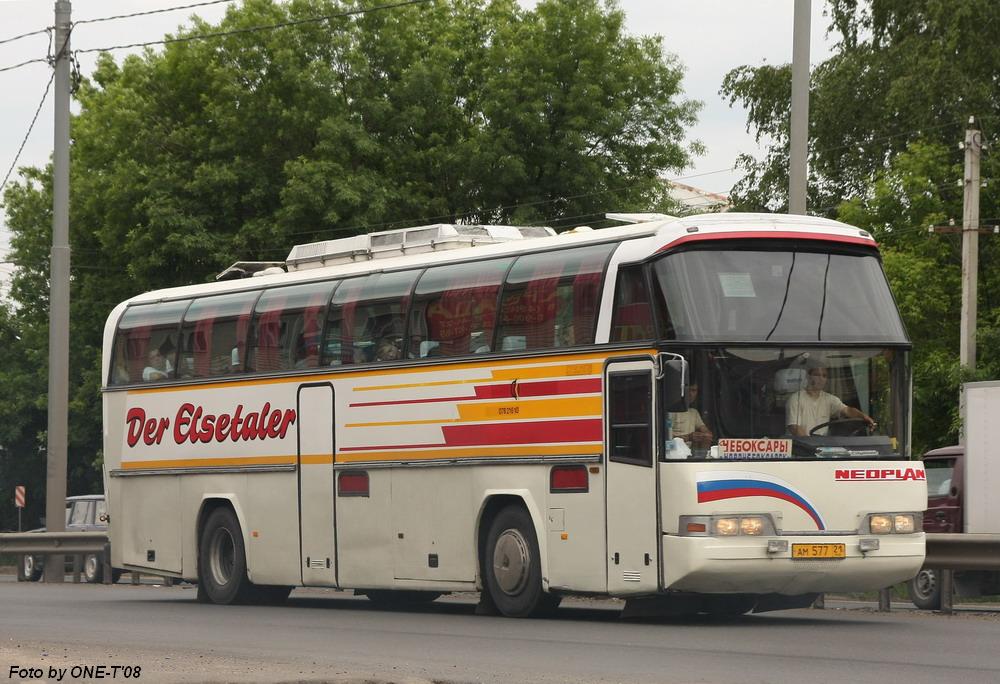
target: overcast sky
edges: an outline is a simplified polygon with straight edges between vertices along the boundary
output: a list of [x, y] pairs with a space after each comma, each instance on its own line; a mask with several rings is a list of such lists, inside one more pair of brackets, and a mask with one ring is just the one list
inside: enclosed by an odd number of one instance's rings
[[[743, 64], [786, 63], [791, 57], [794, 0], [619, 0], [631, 34], [662, 34], [666, 49], [677, 55], [686, 70], [683, 86], [686, 97], [703, 102], [698, 124], [689, 131], [689, 138], [704, 141], [708, 151], [679, 176], [686, 183], [711, 192], [727, 193], [737, 176], [729, 170], [740, 152], [757, 153], [757, 146], [745, 129], [745, 111], [729, 107], [718, 94], [723, 76], [732, 68]], [[0, 73], [0, 182], [13, 162], [44, 91], [51, 71], [45, 63], [37, 63]], [[219, 20], [230, 2], [187, 10], [76, 26], [71, 48], [79, 50], [154, 40], [176, 30], [194, 12], [212, 23]], [[54, 0], [0, 0], [0, 41], [54, 24]], [[191, 4], [199, 0], [72, 0], [72, 19], [78, 21]], [[53, 131], [52, 96], [50, 91], [17, 165], [44, 165], [51, 155]], [[45, 34], [0, 44], [0, 68], [47, 56], [49, 40]], [[811, 60], [814, 65], [830, 55], [822, 0], [812, 0]], [[94, 68], [95, 54], [80, 55], [81, 70], [88, 75]], [[0, 261], [9, 235], [0, 222]], [[120, 50], [113, 53], [119, 60], [127, 53]], [[9, 270], [9, 265], [0, 264], [0, 274]], [[534, 6], [534, 0], [520, 0], [526, 6]]]

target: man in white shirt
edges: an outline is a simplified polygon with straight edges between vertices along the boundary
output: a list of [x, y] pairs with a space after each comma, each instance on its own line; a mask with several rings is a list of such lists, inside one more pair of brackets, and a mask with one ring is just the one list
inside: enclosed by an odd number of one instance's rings
[[[815, 427], [839, 418], [852, 418], [865, 422], [870, 430], [877, 425], [872, 418], [856, 408], [845, 405], [838, 397], [824, 391], [827, 382], [828, 372], [826, 366], [813, 362], [808, 369], [807, 386], [789, 397], [786, 407], [786, 424], [790, 433], [794, 436], [809, 436]], [[824, 427], [816, 431], [815, 435], [828, 435], [828, 428]]]
[[689, 408], [684, 412], [670, 413], [672, 437], [680, 437], [691, 447], [702, 449], [709, 448], [713, 440], [713, 434], [704, 422], [700, 413], [693, 405], [698, 395], [698, 387], [697, 383], [690, 383], [687, 390], [687, 401]]
[[169, 360], [164, 357], [158, 348], [154, 348], [149, 351], [148, 358], [148, 365], [144, 368], [142, 376], [145, 382], [152, 382], [166, 379], [172, 376], [173, 367]]

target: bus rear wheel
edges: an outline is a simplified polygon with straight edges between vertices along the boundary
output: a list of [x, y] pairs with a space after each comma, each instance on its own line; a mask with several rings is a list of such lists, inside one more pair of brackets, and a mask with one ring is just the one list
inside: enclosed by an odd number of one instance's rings
[[495, 517], [489, 529], [484, 560], [487, 590], [496, 608], [506, 617], [528, 617], [549, 605], [542, 590], [540, 558], [535, 530], [528, 512], [522, 506], [507, 506]]
[[245, 548], [241, 528], [234, 512], [228, 506], [215, 509], [208, 517], [201, 535], [199, 547], [199, 598], [203, 598], [212, 603], [224, 605], [249, 602], [253, 593], [253, 587], [248, 578]]

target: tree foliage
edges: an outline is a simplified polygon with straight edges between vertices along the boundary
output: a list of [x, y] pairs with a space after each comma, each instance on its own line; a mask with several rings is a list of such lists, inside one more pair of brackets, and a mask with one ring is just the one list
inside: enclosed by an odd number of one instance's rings
[[[528, 12], [514, 0], [448, 0], [378, 11], [347, 14], [377, 4], [369, 0], [244, 1], [215, 26], [196, 19], [163, 48], [119, 61], [105, 54], [77, 94], [81, 112], [72, 120], [71, 241], [72, 248], [70, 490], [98, 489], [101, 441], [100, 352], [104, 322], [115, 303], [147, 289], [205, 281], [237, 259], [283, 260], [292, 244], [430, 222], [532, 222], [556, 226], [593, 221], [606, 210], [638, 210], [663, 201], [659, 174], [687, 166], [690, 151], [681, 144], [698, 106], [680, 96], [682, 69], [657, 38], [627, 36], [622, 13], [611, 0], [543, 0]], [[17, 270], [10, 307], [0, 311], [0, 332], [9, 350], [0, 367], [9, 394], [0, 407], [0, 489], [17, 473], [39, 492], [43, 483], [47, 329], [47, 261], [51, 232], [50, 169], [28, 169], [4, 196]]]
[[[927, 227], [962, 220], [963, 152], [957, 147], [972, 116], [990, 141], [1000, 126], [1000, 91], [995, 86], [1000, 67], [1000, 4], [984, 0], [829, 0], [830, 32], [839, 37], [832, 57], [813, 68], [810, 87], [809, 204], [811, 211], [873, 230], [883, 249], [885, 268], [914, 345], [914, 442], [916, 451], [957, 441], [957, 392], [961, 380], [1000, 376], [1000, 242], [991, 236], [980, 239], [978, 369], [973, 375], [958, 366], [961, 277], [960, 236], [930, 236]], [[741, 158], [745, 174], [733, 189], [733, 200], [740, 209], [787, 209], [790, 65], [741, 66], [727, 74], [721, 92], [748, 109], [748, 129], [768, 145], [763, 159]], [[981, 217], [995, 224], [1000, 216], [1000, 160], [988, 150], [983, 155]]]

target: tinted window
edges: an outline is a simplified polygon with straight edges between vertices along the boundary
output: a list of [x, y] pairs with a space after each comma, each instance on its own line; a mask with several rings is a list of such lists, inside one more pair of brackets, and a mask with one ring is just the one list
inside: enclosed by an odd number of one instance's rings
[[404, 342], [405, 320], [410, 292], [419, 270], [388, 273], [376, 273], [344, 281], [335, 293], [329, 313], [327, 334], [324, 346], [324, 363], [331, 365], [391, 361], [402, 357]]
[[449, 356], [488, 352], [492, 349], [498, 294], [504, 276], [513, 260], [509, 258], [479, 262], [447, 265], [428, 269], [417, 284], [410, 324], [408, 352], [412, 357]]
[[877, 256], [807, 251], [757, 251], [746, 249], [684, 251], [667, 256], [655, 263], [657, 280], [667, 304], [677, 340], [776, 341], [907, 342], [905, 333]]
[[609, 458], [613, 461], [645, 466], [652, 466], [652, 384], [650, 373], [608, 374]]
[[190, 302], [186, 300], [132, 306], [127, 309], [120, 322], [116, 336], [114, 357], [111, 373], [110, 384], [117, 385], [141, 382], [155, 382], [176, 377], [175, 371], [180, 335], [180, 321]]
[[323, 282], [290, 287], [275, 288], [264, 291], [255, 305], [252, 335], [252, 342], [246, 370], [260, 372], [312, 368], [318, 366], [324, 313], [335, 283]]
[[181, 333], [182, 347], [179, 371], [182, 378], [202, 378], [242, 372], [246, 355], [246, 346], [253, 305], [259, 295], [259, 290], [197, 299], [192, 302], [185, 315]]
[[615, 300], [610, 339], [615, 342], [638, 340], [649, 340], [654, 338], [653, 317], [642, 267], [634, 266], [622, 269], [619, 273], [615, 296]]
[[543, 349], [593, 343], [596, 313], [599, 305], [600, 288], [604, 267], [610, 253], [617, 245], [605, 244], [547, 253], [528, 255], [518, 258], [508, 276], [504, 286], [500, 317], [500, 350]]

